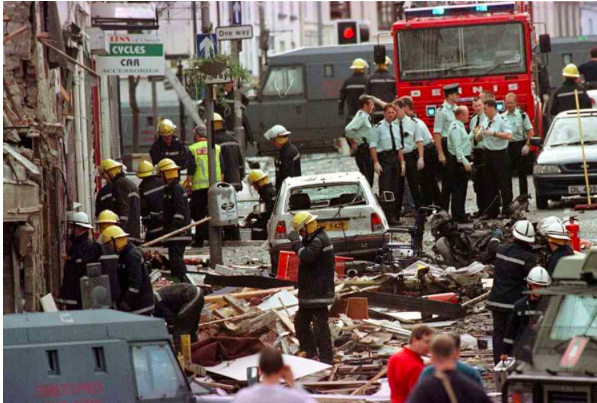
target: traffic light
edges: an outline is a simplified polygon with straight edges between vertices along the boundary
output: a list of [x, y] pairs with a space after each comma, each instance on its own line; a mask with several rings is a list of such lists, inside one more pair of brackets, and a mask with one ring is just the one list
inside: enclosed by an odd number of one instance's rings
[[344, 21], [342, 22], [338, 22], [337, 24], [338, 44], [342, 45], [349, 44], [355, 44], [359, 43], [358, 38], [359, 30], [357, 21]]

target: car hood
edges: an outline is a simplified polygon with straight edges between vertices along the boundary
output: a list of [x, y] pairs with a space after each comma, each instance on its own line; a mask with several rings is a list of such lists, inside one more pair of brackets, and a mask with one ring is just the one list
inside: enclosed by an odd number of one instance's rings
[[[580, 146], [562, 146], [559, 147], [544, 149], [537, 159], [537, 164], [565, 164], [578, 162], [582, 162], [582, 152]], [[597, 145], [589, 145], [585, 147], [585, 154], [588, 162], [597, 162]]]

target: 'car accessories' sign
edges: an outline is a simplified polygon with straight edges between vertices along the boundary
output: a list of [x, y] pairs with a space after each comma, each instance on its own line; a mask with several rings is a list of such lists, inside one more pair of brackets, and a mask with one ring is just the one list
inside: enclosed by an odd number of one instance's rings
[[109, 55], [97, 57], [97, 70], [100, 75], [118, 76], [123, 75], [139, 75], [143, 76], [154, 75], [164, 75], [164, 47], [161, 38], [155, 35], [139, 34], [120, 34], [118, 35], [109, 35]]

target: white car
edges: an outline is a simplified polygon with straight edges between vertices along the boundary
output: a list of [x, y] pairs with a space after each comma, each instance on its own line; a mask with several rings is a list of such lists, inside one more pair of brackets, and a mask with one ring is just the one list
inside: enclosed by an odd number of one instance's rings
[[357, 260], [373, 260], [383, 241], [383, 235], [389, 228], [387, 220], [366, 178], [359, 172], [345, 172], [287, 178], [283, 183], [268, 226], [268, 241], [273, 270], [277, 269], [279, 251], [291, 251], [287, 235], [292, 230], [291, 219], [295, 213], [305, 210], [318, 216], [317, 220], [320, 226], [323, 226], [334, 244], [334, 249], [337, 256], [353, 257]]
[[593, 90], [588, 90], [587, 93], [590, 99], [591, 99], [592, 107], [593, 109], [597, 109], [597, 89]]

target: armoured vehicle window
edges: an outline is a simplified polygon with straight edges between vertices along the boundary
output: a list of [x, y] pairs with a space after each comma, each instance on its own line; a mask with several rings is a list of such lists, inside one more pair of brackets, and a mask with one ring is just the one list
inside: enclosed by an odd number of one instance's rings
[[175, 397], [185, 392], [186, 385], [181, 372], [178, 370], [174, 355], [170, 349], [166, 344], [144, 344], [132, 346], [133, 360], [137, 385], [138, 399], [145, 400]]
[[304, 95], [303, 66], [284, 66], [282, 67], [275, 67], [271, 69], [262, 93], [263, 96], [276, 96], [280, 98], [284, 98], [290, 95]]
[[597, 298], [593, 296], [569, 295], [564, 298], [559, 308], [557, 316], [550, 333], [550, 339], [557, 341], [569, 340], [574, 337], [579, 336], [590, 336], [597, 337]]
[[367, 201], [362, 188], [360, 184], [356, 183], [352, 184], [333, 184], [292, 189], [289, 200], [296, 194], [305, 194], [309, 196], [310, 204], [310, 209], [345, 206], [348, 205], [366, 205]]

